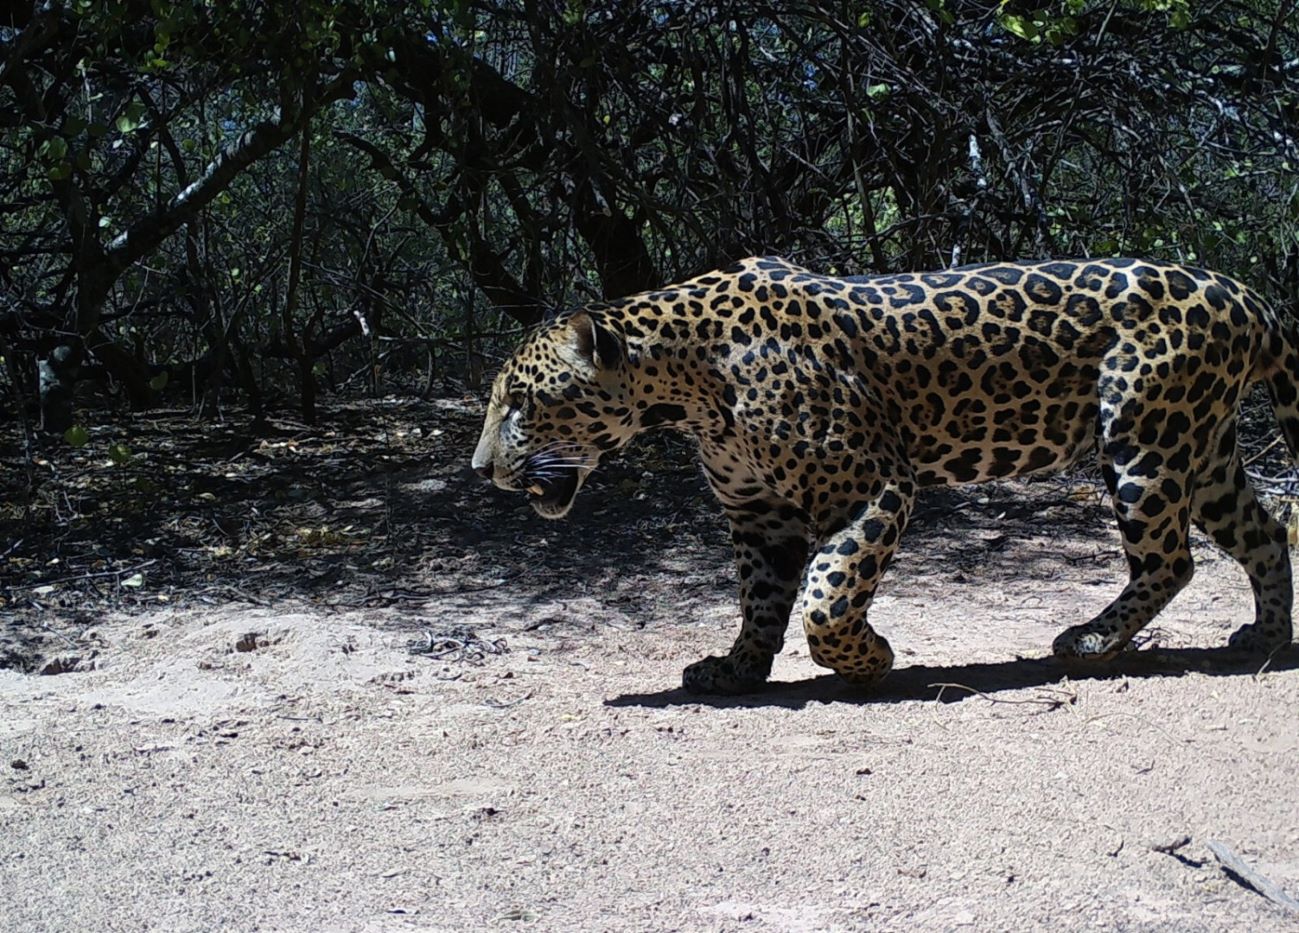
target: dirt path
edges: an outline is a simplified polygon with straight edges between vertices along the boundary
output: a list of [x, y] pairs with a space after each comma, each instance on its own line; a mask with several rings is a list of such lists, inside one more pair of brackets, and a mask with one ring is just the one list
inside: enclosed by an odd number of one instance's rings
[[[1048, 643], [1059, 611], [1098, 603], [1110, 588], [1072, 578], [939, 587], [934, 580], [899, 584], [876, 613], [908, 664], [866, 702], [813, 667], [794, 638], [764, 695], [702, 703], [673, 689], [683, 663], [726, 644], [733, 621], [729, 592], [698, 589], [688, 612], [635, 619], [588, 596], [517, 604], [504, 593], [445, 597], [412, 612], [284, 612], [223, 608], [110, 620], [87, 636], [100, 647], [98, 670], [49, 678], [1, 671], [0, 908], [10, 929], [469, 929], [530, 920], [543, 929], [709, 929], [1084, 928], [1282, 929], [1294, 919], [1222, 875], [1203, 844], [1219, 838], [1291, 891], [1299, 889], [1299, 675], [1294, 658], [1257, 677], [1190, 648], [1131, 666], [1126, 677], [1068, 680], [1049, 662], [1014, 659]], [[1200, 575], [1163, 624], [1170, 645], [1217, 643], [1249, 607], [1245, 585], [1225, 562], [1203, 561]], [[420, 625], [455, 631], [434, 641], [442, 660], [407, 650]], [[1169, 855], [1156, 850], [1188, 835], [1193, 841]]]
[[[1251, 613], [1248, 585], [1233, 565], [1200, 546], [1197, 578], [1163, 617], [1149, 649], [1102, 677], [1072, 675], [1042, 659], [1055, 631], [1105, 605], [1124, 574], [1115, 536], [1089, 487], [1058, 482], [927, 497], [873, 616], [898, 651], [899, 668], [876, 695], [863, 698], [813, 666], [796, 631], [763, 694], [705, 702], [677, 690], [684, 664], [727, 647], [737, 625], [733, 578], [720, 530], [688, 467], [664, 489], [629, 467], [590, 491], [568, 524], [540, 524], [522, 506], [471, 485], [449, 460], [388, 485], [441, 483], [419, 552], [397, 552], [399, 585], [384, 606], [330, 606], [338, 591], [364, 592], [342, 564], [304, 598], [256, 598], [270, 604], [142, 602], [89, 619], [86, 608], [47, 612], [43, 638], [13, 641], [25, 664], [0, 672], [0, 907], [7, 930], [403, 929], [855, 930], [930, 929], [1294, 929], [1297, 918], [1223, 874], [1205, 844], [1218, 839], [1292, 894], [1299, 894], [1299, 651], [1260, 673], [1213, 650]], [[32, 674], [61, 656], [72, 673]]]

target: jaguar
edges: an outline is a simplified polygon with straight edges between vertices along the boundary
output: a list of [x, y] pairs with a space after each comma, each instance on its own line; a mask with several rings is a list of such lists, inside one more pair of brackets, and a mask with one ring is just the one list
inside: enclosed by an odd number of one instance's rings
[[526, 336], [496, 376], [471, 467], [497, 487], [526, 495], [539, 516], [560, 519], [601, 459], [647, 429], [670, 428], [693, 436], [706, 477], [729, 521], [739, 583], [742, 626], [730, 652], [688, 665], [682, 683], [691, 692], [729, 694], [756, 690], [767, 678], [797, 604], [812, 659], [855, 685], [871, 686], [891, 669], [894, 653], [866, 616], [922, 486], [972, 483], [1061, 469], [1096, 454], [1127, 557], [1128, 581], [1106, 609], [1055, 637], [1053, 653], [1071, 661], [1104, 661], [1117, 656], [1193, 577], [1192, 523], [1241, 564], [1253, 587], [1255, 618], [1230, 636], [1229, 648], [1268, 654], [1292, 642], [1292, 581], [1286, 528], [1264, 510], [1247, 476], [1238, 442], [1239, 405], [1253, 384], [1263, 382], [1292, 457], [1299, 452], [1299, 355], [1295, 329], [1253, 291], [1227, 276], [1187, 265], [1135, 259], [1005, 262], [923, 273], [843, 277], [819, 275], [779, 258], [759, 257], [658, 290], [563, 312]]

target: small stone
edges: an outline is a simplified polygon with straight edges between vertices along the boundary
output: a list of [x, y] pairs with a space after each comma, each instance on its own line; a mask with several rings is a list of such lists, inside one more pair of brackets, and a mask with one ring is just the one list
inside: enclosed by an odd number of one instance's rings
[[83, 661], [79, 655], [62, 655], [53, 658], [46, 662], [39, 670], [39, 674], [50, 676], [73, 672], [79, 670]]
[[251, 652], [265, 646], [266, 642], [264, 633], [254, 631], [243, 634], [234, 644], [234, 651], [242, 653]]

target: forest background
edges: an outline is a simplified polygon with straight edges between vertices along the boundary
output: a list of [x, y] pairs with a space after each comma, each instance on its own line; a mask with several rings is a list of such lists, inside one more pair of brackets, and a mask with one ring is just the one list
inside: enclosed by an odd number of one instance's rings
[[1010, 258], [1137, 255], [1200, 263], [1245, 279], [1288, 309], [1299, 290], [1299, 63], [1293, 1], [1073, 0], [1045, 5], [948, 0], [842, 3], [369, 0], [54, 0], [0, 10], [0, 396], [31, 445], [40, 428], [81, 445], [105, 403], [119, 412], [179, 404], [208, 419], [234, 404], [256, 424], [289, 405], [314, 425], [324, 397], [474, 389], [522, 331], [554, 309], [656, 287], [754, 253], [783, 254], [821, 272], [883, 273]]

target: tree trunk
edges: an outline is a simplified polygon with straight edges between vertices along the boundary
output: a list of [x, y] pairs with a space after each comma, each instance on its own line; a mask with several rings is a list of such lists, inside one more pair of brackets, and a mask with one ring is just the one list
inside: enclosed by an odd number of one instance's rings
[[316, 422], [316, 388], [313, 363], [305, 335], [297, 335], [294, 318], [300, 290], [306, 204], [310, 155], [310, 128], [309, 121], [303, 125], [300, 140], [296, 191], [290, 244], [288, 282], [282, 316], [282, 330], [285, 343], [297, 364], [301, 413], [305, 423], [313, 426]]

